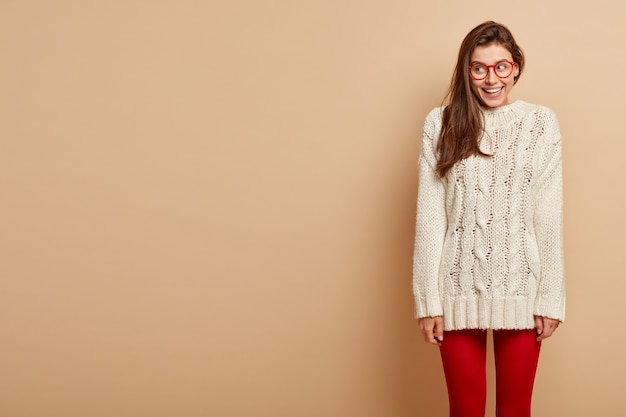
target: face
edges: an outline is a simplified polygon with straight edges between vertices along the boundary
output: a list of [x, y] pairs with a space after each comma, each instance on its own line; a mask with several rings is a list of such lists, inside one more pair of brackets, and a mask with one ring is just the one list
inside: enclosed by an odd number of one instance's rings
[[[476, 80], [470, 77], [471, 86], [476, 95], [481, 99], [483, 105], [487, 107], [493, 108], [508, 104], [508, 96], [514, 84], [514, 80], [519, 74], [519, 67], [515, 63], [512, 73], [507, 77], [501, 78], [496, 75], [495, 67], [488, 68], [487, 76], [481, 80]], [[511, 53], [503, 46], [499, 44], [491, 44], [489, 45], [476, 47], [470, 58], [470, 65], [478, 63], [490, 66], [497, 64], [503, 61], [513, 61]]]

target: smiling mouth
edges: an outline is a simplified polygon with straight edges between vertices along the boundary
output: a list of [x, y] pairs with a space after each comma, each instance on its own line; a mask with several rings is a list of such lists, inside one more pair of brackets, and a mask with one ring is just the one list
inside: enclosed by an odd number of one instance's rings
[[504, 87], [505, 86], [501, 86], [501, 87], [493, 89], [484, 89], [482, 90], [489, 94], [495, 94], [500, 92]]

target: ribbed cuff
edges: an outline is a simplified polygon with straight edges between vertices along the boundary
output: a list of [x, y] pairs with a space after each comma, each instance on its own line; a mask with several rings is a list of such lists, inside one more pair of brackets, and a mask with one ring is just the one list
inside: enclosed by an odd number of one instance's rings
[[416, 296], [415, 301], [415, 317], [418, 318], [443, 316], [443, 310], [441, 300], [437, 297]]

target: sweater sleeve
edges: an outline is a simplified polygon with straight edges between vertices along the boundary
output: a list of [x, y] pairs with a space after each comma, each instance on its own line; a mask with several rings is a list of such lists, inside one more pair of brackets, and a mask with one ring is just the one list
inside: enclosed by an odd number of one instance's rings
[[535, 203], [534, 228], [539, 251], [540, 271], [537, 297], [535, 301], [534, 314], [562, 321], [565, 319], [565, 285], [563, 243], [563, 215], [562, 166], [562, 154], [561, 137], [558, 124], [554, 115], [550, 113], [551, 117], [546, 127], [546, 139], [544, 157], [545, 164], [538, 179], [538, 186]]
[[445, 190], [443, 181], [438, 177], [435, 170], [437, 162], [435, 148], [436, 124], [441, 122], [436, 121], [434, 111], [427, 118], [424, 125], [421, 155], [419, 161], [419, 188], [418, 192], [415, 241], [413, 265], [413, 288], [415, 299], [415, 316], [419, 318], [441, 316], [443, 312], [439, 291], [438, 277], [444, 239], [447, 227], [447, 219], [445, 207]]

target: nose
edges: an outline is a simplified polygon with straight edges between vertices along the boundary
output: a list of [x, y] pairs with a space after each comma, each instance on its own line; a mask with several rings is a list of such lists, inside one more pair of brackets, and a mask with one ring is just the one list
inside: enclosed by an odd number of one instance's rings
[[493, 68], [488, 68], [488, 73], [486, 78], [486, 82], [489, 84], [494, 84], [498, 82], [498, 77], [497, 77], [495, 72], [495, 68], [491, 67]]

